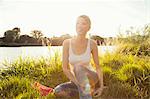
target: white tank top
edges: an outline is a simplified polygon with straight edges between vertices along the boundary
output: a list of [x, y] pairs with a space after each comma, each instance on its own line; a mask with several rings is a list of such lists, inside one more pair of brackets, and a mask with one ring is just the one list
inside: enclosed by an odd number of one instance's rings
[[72, 46], [71, 40], [70, 38], [69, 47], [69, 63], [73, 66], [78, 65], [76, 64], [81, 64], [88, 65], [86, 67], [91, 70], [95, 71], [93, 67], [92, 67], [90, 63], [91, 55], [90, 43], [90, 39], [88, 39], [88, 42], [85, 52], [79, 55], [75, 54], [72, 49], [72, 48], [71, 44]]

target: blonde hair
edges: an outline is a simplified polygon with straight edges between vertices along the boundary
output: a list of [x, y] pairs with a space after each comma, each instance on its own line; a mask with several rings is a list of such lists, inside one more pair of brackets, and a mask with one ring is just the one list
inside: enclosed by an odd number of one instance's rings
[[81, 15], [77, 18], [83, 18], [88, 22], [90, 27], [91, 27], [91, 21], [89, 17], [90, 16], [85, 15]]
[[[81, 15], [77, 18], [83, 18], [87, 21], [89, 25], [89, 30], [91, 27], [91, 21], [89, 17], [90, 16], [85, 15]], [[90, 39], [90, 36], [88, 35], [85, 36]]]

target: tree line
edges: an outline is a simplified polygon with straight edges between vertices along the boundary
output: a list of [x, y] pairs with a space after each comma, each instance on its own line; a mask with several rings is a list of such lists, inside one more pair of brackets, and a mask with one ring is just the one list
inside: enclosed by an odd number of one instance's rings
[[[62, 35], [60, 37], [56, 37], [54, 36], [50, 38], [49, 37], [45, 37], [42, 32], [43, 31], [37, 30], [32, 30], [30, 34], [30, 35], [25, 34], [21, 34], [21, 31], [19, 27], [16, 27], [10, 30], [6, 30], [4, 33], [4, 36], [0, 38], [0, 46], [3, 47], [3, 46], [5, 47], [9, 46], [7, 47], [22, 46], [61, 46], [64, 40], [67, 39], [74, 37], [68, 34]], [[105, 44], [105, 38], [103, 38], [97, 35], [93, 35], [91, 36], [90, 37], [90, 38], [96, 40], [98, 45]]]

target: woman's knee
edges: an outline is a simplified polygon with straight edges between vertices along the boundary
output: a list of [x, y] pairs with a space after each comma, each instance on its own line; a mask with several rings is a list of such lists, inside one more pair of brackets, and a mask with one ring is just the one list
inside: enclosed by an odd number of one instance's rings
[[57, 97], [66, 97], [68, 95], [64, 92], [66, 91], [62, 91], [58, 92], [54, 92], [54, 95]]
[[58, 97], [63, 97], [67, 95], [62, 86], [62, 84], [57, 86], [54, 88], [54, 95]]
[[70, 96], [71, 90], [70, 89], [76, 90], [77, 89], [75, 85], [74, 84], [70, 82], [65, 82], [67, 83], [63, 83], [58, 85], [54, 88], [54, 92], [55, 96], [62, 97], [66, 97]]
[[[58, 98], [64, 99], [68, 99], [69, 98], [70, 99], [71, 97], [78, 97], [79, 95], [78, 91], [74, 90], [70, 91], [71, 90], [60, 90], [58, 91], [57, 87], [55, 92], [55, 89], [54, 91], [54, 95]], [[75, 98], [76, 99], [78, 98]], [[74, 99], [74, 98], [73, 98], [73, 99]]]

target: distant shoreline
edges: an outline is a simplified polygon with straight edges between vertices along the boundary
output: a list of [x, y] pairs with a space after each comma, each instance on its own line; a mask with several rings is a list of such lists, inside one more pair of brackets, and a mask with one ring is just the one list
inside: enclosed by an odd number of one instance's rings
[[[61, 45], [47, 45], [35, 44], [22, 44], [12, 43], [14, 44], [10, 43], [12, 44], [1, 44], [0, 47], [22, 47], [35, 46], [42, 46], [40, 47], [45, 46], [63, 46]], [[100, 46], [102, 45], [98, 45], [96, 46]], [[113, 45], [112, 44], [112, 46], [113, 46]]]
[[[35, 44], [2, 44], [4, 45], [0, 45], [0, 47], [18, 47], [31, 46], [50, 46], [48, 45]], [[63, 46], [61, 45], [49, 45], [52, 46]]]
[[[47, 45], [0, 45], [0, 47], [27, 47], [30, 46], [28, 47], [34, 46], [32, 47], [36, 46], [40, 46], [38, 47], [42, 46], [40, 47], [45, 46], [49, 46]], [[53, 46], [63, 46], [61, 45], [50, 45]], [[100, 46], [102, 45], [98, 45], [96, 46]], [[111, 46], [113, 46], [112, 44]]]

